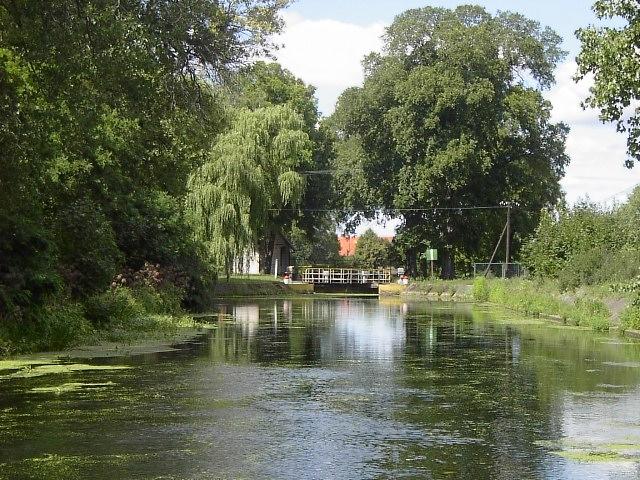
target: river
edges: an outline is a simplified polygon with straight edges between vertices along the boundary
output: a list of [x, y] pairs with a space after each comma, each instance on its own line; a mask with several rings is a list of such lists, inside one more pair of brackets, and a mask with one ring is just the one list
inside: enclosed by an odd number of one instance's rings
[[207, 320], [213, 327], [198, 339], [169, 351], [120, 358], [68, 359], [60, 364], [9, 365], [0, 368], [0, 479], [376, 479], [381, 478], [542, 479], [640, 479], [640, 342], [515, 318], [504, 312], [466, 305], [353, 298], [333, 299], [239, 301], [222, 304]]

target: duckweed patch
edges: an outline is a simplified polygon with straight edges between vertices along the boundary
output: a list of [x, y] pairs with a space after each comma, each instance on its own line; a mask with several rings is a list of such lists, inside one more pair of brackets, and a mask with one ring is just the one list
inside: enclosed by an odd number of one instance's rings
[[132, 368], [127, 366], [98, 365], [76, 364], [49, 364], [47, 365], [42, 365], [31, 368], [23, 368], [16, 372], [6, 375], [1, 375], [0, 380], [23, 378], [33, 378], [48, 375], [65, 374], [81, 372], [96, 371], [108, 371], [127, 370]]
[[568, 460], [579, 462], [594, 463], [618, 462], [621, 461], [634, 461], [635, 459], [624, 456], [617, 452], [609, 451], [598, 451], [576, 450], [565, 450], [561, 451], [555, 451], [550, 453], [567, 459]]
[[11, 370], [15, 370], [30, 369], [37, 366], [48, 365], [58, 363], [58, 361], [50, 359], [49, 360], [39, 359], [16, 359], [14, 360], [0, 360], [0, 371]]
[[85, 390], [95, 390], [108, 388], [117, 385], [112, 382], [106, 382], [104, 383], [66, 383], [58, 386], [40, 387], [29, 390], [30, 393], [51, 393], [60, 394], [80, 391]]
[[551, 449], [551, 454], [559, 456], [571, 461], [587, 463], [603, 463], [610, 462], [631, 461], [635, 462], [640, 461], [640, 444], [632, 443], [601, 443], [603, 444], [582, 442], [575, 440], [566, 439], [561, 441], [539, 441], [534, 443], [542, 447]]

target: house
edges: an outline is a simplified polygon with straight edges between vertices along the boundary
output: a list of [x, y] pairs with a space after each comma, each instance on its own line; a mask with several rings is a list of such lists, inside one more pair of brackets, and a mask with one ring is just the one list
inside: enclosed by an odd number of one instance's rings
[[291, 243], [284, 235], [277, 233], [274, 238], [273, 249], [271, 257], [271, 268], [270, 274], [275, 275], [282, 276], [293, 263], [292, 254], [294, 249]]
[[[355, 255], [356, 250], [359, 237], [357, 236], [343, 236], [338, 238], [340, 246], [340, 250], [339, 253], [341, 257], [349, 257]], [[383, 236], [379, 238], [381, 238], [389, 243], [393, 243], [394, 237], [392, 236]]]
[[242, 257], [235, 258], [233, 269], [233, 274], [256, 275], [263, 273], [268, 273], [272, 275], [282, 276], [292, 264], [292, 259], [294, 250], [290, 241], [282, 233], [276, 233], [274, 237], [273, 246], [271, 254], [271, 264], [267, 271], [266, 267], [267, 259], [262, 257], [256, 248], [246, 252]]
[[345, 257], [354, 256], [358, 238], [357, 236], [343, 236], [339, 238], [339, 244], [340, 248], [339, 253], [341, 257]]

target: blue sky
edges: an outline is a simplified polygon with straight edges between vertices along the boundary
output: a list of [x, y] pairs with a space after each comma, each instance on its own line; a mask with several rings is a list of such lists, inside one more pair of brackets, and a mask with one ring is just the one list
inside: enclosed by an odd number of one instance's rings
[[[569, 204], [588, 197], [592, 201], [608, 203], [623, 201], [635, 185], [640, 184], [640, 166], [630, 171], [623, 167], [626, 156], [626, 137], [616, 132], [612, 124], [603, 125], [599, 120], [597, 111], [581, 109], [581, 104], [588, 96], [591, 83], [590, 79], [576, 84], [573, 80], [576, 70], [575, 58], [581, 48], [574, 32], [579, 28], [598, 22], [591, 8], [592, 0], [542, 0], [532, 1], [480, 0], [474, 3], [484, 6], [491, 14], [501, 9], [515, 11], [554, 29], [564, 40], [564, 49], [570, 53], [556, 70], [557, 84], [543, 95], [553, 104], [553, 121], [567, 123], [572, 130], [567, 140], [567, 152], [572, 160], [562, 184]], [[361, 60], [365, 54], [381, 49], [384, 31], [397, 15], [408, 9], [431, 5], [452, 8], [462, 3], [454, 0], [421, 1], [417, 0], [297, 0], [283, 15], [287, 26], [278, 40], [283, 46], [276, 56], [283, 66], [308, 83], [315, 86], [320, 110], [324, 115], [330, 115], [341, 92], [349, 87], [361, 85], [363, 79]], [[379, 226], [378, 233], [389, 234], [394, 230], [392, 226]]]

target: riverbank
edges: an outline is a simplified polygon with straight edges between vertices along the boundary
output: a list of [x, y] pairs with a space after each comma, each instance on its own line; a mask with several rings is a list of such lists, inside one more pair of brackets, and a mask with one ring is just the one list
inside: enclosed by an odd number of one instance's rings
[[456, 280], [452, 281], [432, 280], [418, 280], [412, 282], [408, 285], [391, 284], [387, 285], [381, 285], [379, 289], [380, 296], [400, 296], [412, 299], [426, 299], [434, 301], [473, 302], [473, 287], [469, 280]]
[[208, 331], [216, 326], [187, 314], [179, 315], [144, 315], [103, 329], [91, 328], [85, 324], [81, 331], [70, 329], [65, 340], [60, 339], [57, 343], [34, 339], [32, 331], [19, 338], [0, 338], [3, 348], [0, 352], [0, 359], [20, 355], [39, 356], [44, 355], [49, 358], [65, 357], [70, 358], [91, 358], [134, 355], [171, 351], [174, 345], [187, 342]]
[[303, 284], [299, 283], [295, 284], [285, 284], [272, 278], [266, 278], [263, 276], [232, 277], [229, 281], [222, 280], [215, 285], [213, 297], [216, 299], [256, 297], [271, 297], [278, 298], [292, 296], [305, 295], [313, 293], [313, 285]]
[[55, 298], [27, 316], [21, 316], [19, 311], [15, 315], [0, 318], [0, 358], [14, 355], [67, 350], [81, 345], [130, 344], [143, 338], [156, 340], [169, 339], [177, 339], [179, 332], [197, 327], [193, 319], [183, 307], [184, 292], [174, 287], [154, 288], [150, 286], [127, 287], [119, 286], [79, 300], [64, 298]]
[[[182, 309], [176, 299], [166, 294], [123, 288], [119, 288], [94, 298], [93, 303], [64, 305], [43, 311], [40, 323], [25, 326], [4, 324], [0, 326], [0, 358], [9, 356], [47, 351], [110, 351], [116, 354], [126, 350], [143, 351], [148, 348], [167, 348], [202, 333], [208, 326]], [[529, 316], [543, 318], [557, 323], [588, 328], [597, 331], [619, 330], [640, 338], [637, 320], [633, 315], [637, 310], [629, 306], [632, 300], [630, 295], [616, 294], [604, 287], [584, 289], [571, 293], [562, 293], [554, 283], [519, 280], [478, 279], [472, 284], [470, 280], [442, 281], [417, 281], [408, 286], [394, 284], [381, 286], [380, 296], [396, 296], [409, 300], [421, 300], [489, 304], [505, 308]], [[229, 282], [221, 281], [216, 287], [212, 296], [216, 301], [245, 298], [299, 298], [323, 295], [314, 293], [310, 285], [287, 285], [269, 278], [232, 278]]]
[[409, 299], [422, 298], [438, 301], [469, 302], [494, 305], [506, 308], [525, 315], [543, 318], [558, 323], [589, 328], [595, 331], [619, 330], [633, 336], [640, 337], [640, 331], [637, 327], [638, 321], [635, 316], [637, 310], [632, 305], [632, 295], [614, 292], [607, 286], [583, 288], [570, 292], [562, 292], [554, 282], [513, 279], [506, 280], [478, 278], [473, 283], [469, 280], [443, 281], [418, 281], [408, 286], [390, 285], [381, 289], [381, 295], [398, 295]]

